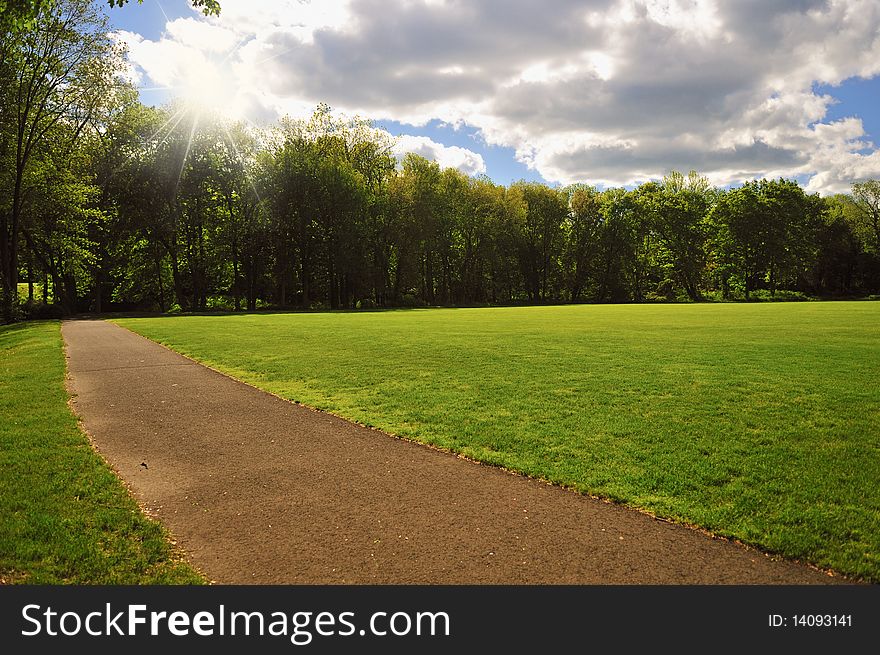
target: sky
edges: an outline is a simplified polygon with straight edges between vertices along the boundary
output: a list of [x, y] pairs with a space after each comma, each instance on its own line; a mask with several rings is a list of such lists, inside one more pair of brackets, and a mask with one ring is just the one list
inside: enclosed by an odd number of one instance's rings
[[321, 101], [344, 115], [365, 117], [397, 137], [397, 152], [411, 151], [473, 175], [485, 174], [502, 185], [521, 179], [560, 184], [579, 182], [601, 187], [630, 186], [676, 171], [696, 170], [721, 187], [761, 177], [795, 178], [811, 193], [847, 192], [853, 182], [880, 177], [880, 4], [877, 0], [439, 0], [222, 0], [220, 17], [204, 17], [184, 0], [133, 0], [127, 7], [108, 10], [112, 24], [128, 47], [132, 76], [146, 104], [161, 104], [174, 95], [222, 111], [232, 118], [267, 124], [283, 115], [306, 118]]

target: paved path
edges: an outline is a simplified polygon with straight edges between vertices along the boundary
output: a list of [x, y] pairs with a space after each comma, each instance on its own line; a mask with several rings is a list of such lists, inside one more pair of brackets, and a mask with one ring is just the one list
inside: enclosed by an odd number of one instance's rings
[[198, 568], [218, 583], [401, 583], [622, 584], [825, 583], [841, 580], [794, 563], [772, 560], [761, 553], [629, 510], [402, 440], [285, 401], [224, 376], [104, 320], [82, 320], [63, 323], [74, 406], [96, 446], [147, 509], [167, 527]]

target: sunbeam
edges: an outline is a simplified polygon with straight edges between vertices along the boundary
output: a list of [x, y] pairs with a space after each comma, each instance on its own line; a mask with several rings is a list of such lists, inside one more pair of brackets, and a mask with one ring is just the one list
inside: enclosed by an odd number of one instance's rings
[[259, 192], [250, 174], [248, 174], [248, 166], [237, 145], [235, 139], [230, 132], [226, 124], [221, 122], [221, 127], [228, 140], [229, 145], [234, 153], [238, 161], [241, 165], [248, 183], [258, 202], [262, 202]]
[[199, 120], [199, 113], [192, 113], [192, 125], [187, 142], [187, 145], [184, 154], [182, 158], [175, 188], [175, 193], [179, 188], [186, 162], [187, 161], [198, 126]]

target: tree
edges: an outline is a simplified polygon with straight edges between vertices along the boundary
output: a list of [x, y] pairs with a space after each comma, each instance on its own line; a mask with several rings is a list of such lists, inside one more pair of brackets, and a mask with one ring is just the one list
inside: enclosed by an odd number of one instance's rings
[[817, 195], [808, 196], [794, 180], [778, 179], [758, 182], [763, 206], [764, 238], [763, 248], [766, 265], [765, 281], [773, 295], [780, 286], [796, 287], [815, 261], [816, 241], [815, 235], [821, 221], [821, 215], [825, 208]]
[[859, 269], [863, 253], [859, 239], [853, 230], [847, 217], [855, 208], [850, 197], [842, 194], [824, 198], [825, 210], [822, 214], [823, 219], [817, 227], [815, 238], [817, 250], [814, 264], [809, 274], [811, 292], [824, 295], [846, 295], [854, 293], [863, 286]]
[[637, 194], [638, 202], [646, 213], [650, 230], [656, 235], [659, 247], [663, 249], [663, 257], [667, 260], [673, 276], [692, 301], [701, 300], [702, 276], [705, 270], [705, 244], [707, 236], [706, 218], [716, 194], [707, 179], [692, 171], [686, 176], [674, 170], [662, 180], [661, 184], [648, 183], [639, 187]]
[[493, 227], [497, 225], [503, 212], [504, 196], [504, 188], [485, 177], [467, 178], [467, 186], [463, 191], [467, 195], [458, 215], [457, 236], [459, 250], [458, 259], [460, 288], [456, 296], [456, 302], [466, 304], [477, 302], [486, 302], [490, 296], [490, 263], [495, 245], [493, 238]]
[[181, 159], [184, 153], [184, 145], [172, 127], [181, 125], [184, 116], [176, 116], [173, 108], [150, 108], [136, 104], [120, 115], [106, 135], [106, 159], [99, 176], [106, 188], [117, 215], [116, 240], [109, 247], [118, 281], [114, 294], [117, 301], [166, 311], [172, 304], [172, 292], [178, 303], [185, 302], [180, 271], [177, 244], [177, 181], [182, 171]]
[[134, 165], [143, 147], [143, 140], [148, 138], [156, 128], [158, 112], [139, 104], [135, 88], [128, 88], [121, 93], [99, 128], [93, 131], [87, 144], [90, 161], [90, 173], [100, 190], [98, 207], [107, 219], [95, 225], [89, 237], [94, 244], [94, 259], [92, 263], [93, 293], [93, 310], [100, 313], [112, 301], [131, 301], [132, 293], [143, 303], [165, 310], [164, 280], [156, 277], [156, 254], [153, 243], [141, 232], [142, 224], [134, 219], [142, 216], [132, 208], [137, 201], [130, 193], [132, 189]]
[[107, 103], [112, 102], [119, 82], [116, 75], [121, 66], [121, 49], [109, 36], [106, 19], [89, 0], [61, 0], [39, 15], [36, 28], [22, 33], [12, 46], [4, 41], [2, 112], [0, 135], [8, 196], [0, 214], [0, 277], [2, 281], [2, 314], [6, 321], [12, 320], [17, 301], [18, 255], [26, 179], [31, 163], [51, 131], [62, 122], [73, 127], [68, 134], [75, 140]]
[[755, 287], [755, 280], [765, 265], [762, 248], [764, 224], [758, 182], [745, 182], [741, 187], [733, 189], [720, 196], [710, 215], [710, 220], [713, 230], [713, 249], [716, 267], [719, 273], [723, 296], [727, 297], [731, 296], [731, 280], [737, 278], [741, 283], [747, 301], [750, 297], [750, 293]]
[[594, 273], [592, 268], [598, 255], [598, 234], [602, 220], [600, 194], [595, 188], [583, 185], [576, 185], [569, 188], [569, 210], [566, 245], [564, 256], [564, 265], [568, 288], [569, 298], [572, 302], [578, 302], [581, 298], [588, 280]]
[[95, 243], [90, 236], [106, 222], [106, 217], [98, 207], [100, 189], [92, 183], [88, 168], [88, 155], [84, 148], [69, 148], [71, 126], [59, 123], [47, 136], [47, 142], [28, 170], [25, 185], [27, 190], [22, 208], [22, 232], [28, 249], [52, 282], [54, 291], [54, 300], [66, 314], [75, 311], [83, 291], [91, 287], [91, 276], [96, 255]]
[[256, 137], [242, 122], [225, 128], [215, 117], [215, 127], [220, 133], [219, 146], [214, 155], [214, 185], [221, 199], [224, 211], [220, 224], [220, 245], [227, 255], [226, 262], [230, 279], [229, 285], [235, 311], [240, 310], [243, 291], [247, 290], [248, 307], [253, 310], [256, 304], [254, 275], [256, 261], [259, 257], [259, 249], [255, 247], [260, 240], [258, 236], [259, 228], [260, 200], [254, 181], [256, 172], [255, 167], [258, 144]]
[[855, 204], [862, 216], [865, 225], [870, 232], [872, 239], [871, 249], [875, 254], [880, 254], [880, 180], [868, 180], [864, 182], [852, 184], [852, 197]]
[[435, 268], [437, 261], [438, 239], [438, 226], [440, 218], [440, 182], [441, 170], [439, 164], [411, 153], [405, 156], [402, 163], [400, 191], [403, 211], [399, 218], [398, 278], [395, 285], [397, 293], [404, 292], [402, 282], [406, 273], [415, 273], [416, 279], [410, 279], [407, 289], [417, 292], [422, 299], [430, 304], [436, 303], [436, 283]]
[[773, 295], [780, 286], [796, 287], [813, 265], [816, 254], [816, 235], [825, 206], [817, 196], [807, 196], [794, 180], [751, 181], [722, 195], [711, 214], [714, 266], [720, 276], [724, 296], [729, 297], [731, 278], [738, 278], [748, 301], [751, 292], [764, 285]]
[[[359, 300], [377, 298], [387, 287], [387, 266], [390, 261], [388, 224], [382, 215], [389, 207], [385, 184], [393, 168], [389, 144], [368, 122], [359, 118], [334, 117], [327, 105], [319, 105], [309, 121], [285, 119], [268, 137], [268, 150], [262, 158], [264, 192], [272, 219], [274, 263], [277, 284], [276, 303], [287, 304], [290, 290], [299, 295], [299, 304], [306, 308], [317, 302], [335, 307], [353, 306]], [[377, 265], [385, 266], [380, 272], [375, 269]]]
[[600, 200], [600, 210], [601, 218], [597, 235], [597, 264], [594, 274], [596, 282], [595, 300], [599, 302], [620, 302], [633, 299], [642, 301], [644, 293], [645, 268], [643, 259], [639, 256], [640, 245], [644, 243], [646, 230], [639, 213], [635, 193], [621, 188], [611, 188], [602, 192]]
[[544, 302], [550, 298], [555, 289], [563, 247], [563, 226], [568, 214], [567, 198], [565, 193], [542, 184], [524, 181], [513, 183], [511, 190], [520, 196], [525, 207], [525, 213], [521, 236], [519, 252], [521, 269], [526, 285], [526, 290], [532, 302]]

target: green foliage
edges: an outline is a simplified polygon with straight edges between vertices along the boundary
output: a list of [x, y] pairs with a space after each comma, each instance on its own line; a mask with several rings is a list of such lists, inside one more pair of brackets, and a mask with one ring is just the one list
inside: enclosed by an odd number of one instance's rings
[[53, 5], [56, 0], [0, 0], [0, 29], [4, 35], [16, 35], [28, 30], [34, 29], [38, 16]]
[[880, 433], [880, 357], [876, 343], [880, 304], [868, 302], [578, 306], [133, 319], [120, 323], [227, 373], [272, 392], [400, 435], [638, 507], [776, 552], [880, 582]]
[[765, 287], [773, 295], [781, 287], [797, 290], [808, 286], [807, 278], [810, 270], [815, 264], [818, 250], [817, 235], [821, 234], [821, 225], [828, 206], [817, 196], [808, 196], [795, 181], [781, 179], [774, 181], [764, 180], [749, 182], [720, 196], [708, 219], [712, 232], [712, 250], [714, 269], [727, 296], [732, 278], [738, 276], [748, 301], [751, 291]]
[[559, 277], [559, 257], [563, 240], [563, 227], [568, 214], [568, 198], [564, 193], [538, 183], [517, 182], [511, 186], [510, 193], [521, 202], [524, 209], [518, 250], [520, 263], [527, 294], [531, 302], [544, 302], [551, 298], [553, 288], [557, 286]]
[[365, 284], [371, 262], [377, 255], [368, 248], [370, 235], [379, 237], [376, 212], [382, 206], [381, 193], [384, 178], [393, 169], [389, 148], [367, 122], [357, 119], [336, 119], [326, 106], [319, 106], [309, 121], [285, 121], [280, 125], [262, 162], [263, 177], [261, 184], [271, 220], [270, 239], [275, 252], [276, 303], [281, 306], [293, 304], [309, 309], [317, 301], [332, 308], [353, 307], [357, 299], [369, 296], [370, 289]]
[[801, 292], [785, 290], [778, 290], [774, 292], [764, 289], [755, 291], [751, 295], [751, 300], [756, 301], [773, 301], [777, 302], [784, 301], [812, 301], [816, 299]]
[[94, 452], [67, 405], [67, 393], [64, 386], [64, 359], [58, 322], [39, 322], [0, 327], [0, 583], [61, 584], [201, 584], [205, 580], [179, 559], [159, 525], [146, 517], [108, 465]]
[[[90, 0], [57, 0], [37, 12], [33, 26], [20, 30], [14, 39], [4, 39], [0, 55], [0, 163], [0, 273], [3, 318], [8, 321], [15, 314], [22, 242], [26, 240], [31, 259], [39, 258], [44, 272], [64, 276], [64, 296], [79, 296], [76, 268], [88, 266], [88, 251], [77, 238], [70, 239], [71, 223], [91, 221], [84, 214], [92, 200], [85, 202], [91, 175], [85, 160], [91, 142], [111, 117], [114, 106], [123, 101], [125, 86], [118, 74], [122, 64], [122, 49], [110, 36], [106, 18]], [[48, 262], [46, 248], [34, 244], [37, 223], [44, 228], [48, 222], [59, 225], [58, 234], [45, 235], [44, 244], [53, 244], [53, 256], [66, 249], [64, 262]], [[41, 217], [41, 201], [48, 199], [49, 210]], [[62, 302], [70, 310], [74, 309], [66, 299]]]
[[594, 263], [598, 255], [597, 245], [599, 232], [602, 226], [601, 195], [595, 188], [583, 185], [574, 185], [568, 189], [569, 199], [569, 210], [565, 227], [566, 235], [562, 266], [566, 276], [570, 299], [575, 302], [580, 301], [589, 280], [596, 277]]
[[702, 277], [706, 269], [707, 215], [713, 204], [717, 193], [705, 178], [692, 171], [686, 177], [680, 173], [673, 171], [659, 184], [646, 184], [638, 189], [638, 202], [645, 215], [645, 220], [657, 242], [655, 255], [658, 265], [667, 267], [669, 272], [665, 279], [675, 278], [692, 301], [699, 301], [702, 296]]
[[423, 307], [427, 306], [427, 302], [413, 294], [409, 293], [404, 293], [399, 300], [399, 304], [401, 307], [408, 308]]
[[876, 254], [880, 253], [880, 180], [869, 180], [852, 185], [852, 202], [858, 212], [861, 233], [868, 243], [871, 252]]

